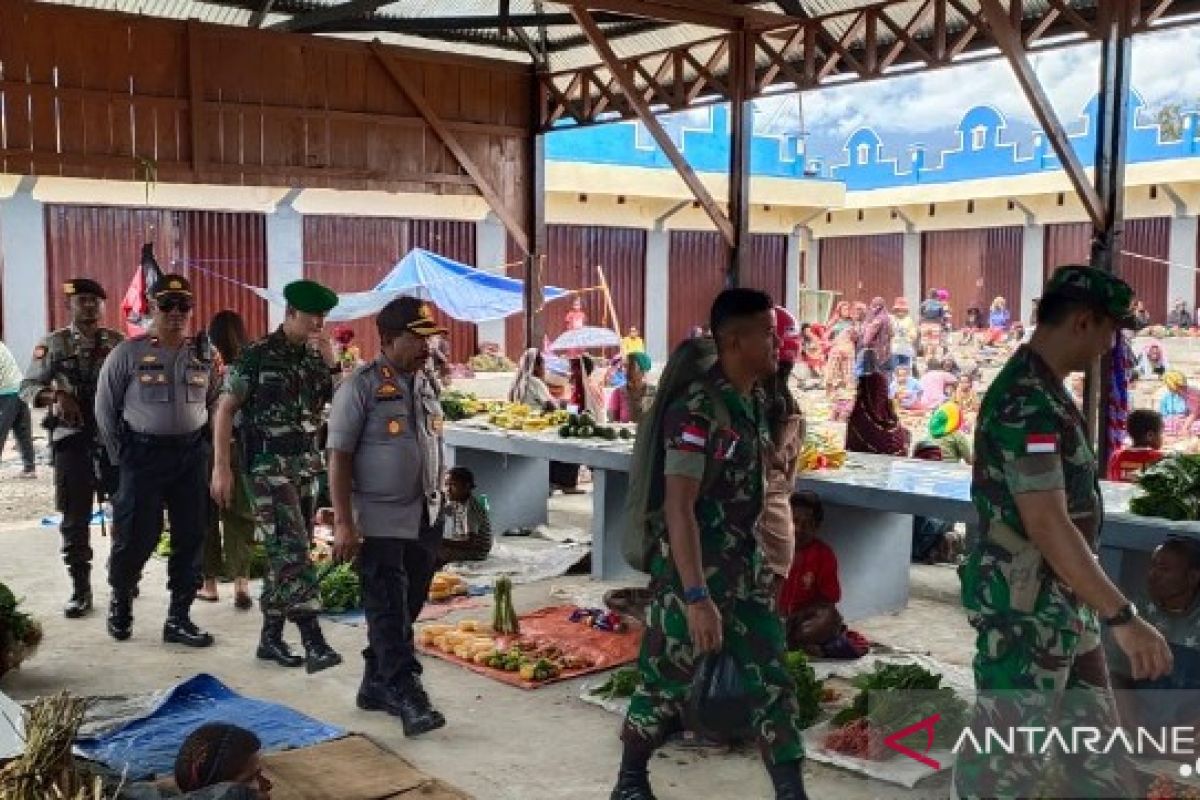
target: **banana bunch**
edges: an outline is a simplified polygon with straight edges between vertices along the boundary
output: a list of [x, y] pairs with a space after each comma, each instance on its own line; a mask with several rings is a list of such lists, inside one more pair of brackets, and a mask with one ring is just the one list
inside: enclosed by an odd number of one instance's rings
[[822, 434], [813, 433], [808, 436], [798, 457], [797, 464], [798, 471], [810, 471], [822, 469], [837, 469], [843, 466], [847, 457], [846, 451], [834, 443], [832, 439]]

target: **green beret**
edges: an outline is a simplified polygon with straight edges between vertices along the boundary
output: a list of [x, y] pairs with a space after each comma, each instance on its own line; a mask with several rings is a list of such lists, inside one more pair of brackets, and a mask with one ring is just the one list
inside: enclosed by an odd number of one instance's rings
[[289, 305], [299, 311], [311, 314], [326, 314], [339, 303], [337, 294], [327, 287], [314, 281], [308, 280], [297, 280], [286, 285], [283, 291], [284, 297]]

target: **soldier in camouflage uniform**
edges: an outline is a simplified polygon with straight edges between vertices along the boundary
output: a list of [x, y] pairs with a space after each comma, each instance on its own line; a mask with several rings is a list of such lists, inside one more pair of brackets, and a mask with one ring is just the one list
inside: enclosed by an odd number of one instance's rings
[[[337, 304], [337, 294], [313, 281], [295, 281], [283, 289], [288, 305], [284, 323], [273, 333], [246, 348], [228, 370], [214, 429], [214, 441], [231, 441], [235, 414], [241, 413], [240, 431], [245, 452], [243, 461], [251, 484], [258, 533], [265, 545], [268, 567], [261, 599], [264, 621], [256, 657], [293, 668], [304, 664], [310, 673], [341, 664], [341, 657], [325, 642], [317, 618], [320, 608], [317, 571], [310, 558], [312, 521], [318, 477], [324, 473], [325, 461], [317, 439], [325, 408], [332, 397], [334, 376], [341, 374], [328, 336], [322, 332], [325, 314]], [[217, 448], [212, 481], [213, 499], [224, 509], [232, 504], [233, 482], [228, 449]], [[290, 619], [299, 627], [307, 657], [294, 656], [282, 638], [284, 623]]]
[[[19, 394], [32, 407], [52, 407], [48, 418], [55, 479], [55, 506], [61, 513], [62, 554], [74, 587], [63, 614], [70, 618], [81, 617], [92, 608], [90, 526], [96, 492], [111, 495], [116, 489], [115, 473], [99, 446], [94, 410], [96, 387], [103, 361], [124, 338], [119, 332], [99, 326], [107, 293], [97, 282], [82, 277], [67, 281], [63, 288], [71, 314], [71, 325], [48, 334], [35, 349]], [[100, 476], [94, 466], [95, 458], [101, 458]]]
[[[753, 531], [763, 507], [765, 450], [769, 442], [763, 399], [755, 384], [775, 373], [777, 344], [771, 298], [755, 290], [737, 289], [723, 292], [712, 305], [712, 330], [718, 344], [719, 360], [704, 382], [698, 382], [668, 407], [663, 422], [666, 484], [663, 505], [666, 527], [651, 566], [652, 601], [638, 664], [643, 684], [633, 696], [623, 730], [624, 753], [613, 800], [651, 800], [647, 766], [651, 752], [679, 727], [693, 677], [702, 654], [724, 650], [740, 663], [747, 693], [752, 699], [751, 722], [779, 798], [798, 800], [805, 797], [801, 773], [803, 750], [795, 687], [782, 662], [785, 641], [781, 620], [772, 608], [771, 581]], [[708, 459], [720, 462], [710, 482], [704, 480]]]
[[[1113, 346], [1116, 330], [1132, 325], [1130, 286], [1109, 274], [1089, 267], [1067, 266], [1056, 271], [1043, 290], [1034, 338], [1015, 353], [990, 385], [978, 418], [971, 495], [982, 525], [979, 539], [960, 571], [963, 601], [977, 636], [974, 670], [978, 694], [972, 725], [980, 742], [988, 727], [1003, 733], [1020, 726], [1044, 727], [1086, 725], [1112, 731], [1116, 718], [1098, 627], [1103, 620], [1140, 677], [1157, 677], [1170, 669], [1170, 653], [1163, 640], [1107, 578], [1094, 557], [1102, 517], [1097, 458], [1088, 441], [1085, 420], [1063, 385], [1068, 373], [1084, 369]], [[966, 748], [958, 754], [954, 778], [959, 797], [1133, 797], [1120, 761], [1113, 757], [1070, 758], [1056, 770], [1046, 770], [1044, 757], [987, 756]]]

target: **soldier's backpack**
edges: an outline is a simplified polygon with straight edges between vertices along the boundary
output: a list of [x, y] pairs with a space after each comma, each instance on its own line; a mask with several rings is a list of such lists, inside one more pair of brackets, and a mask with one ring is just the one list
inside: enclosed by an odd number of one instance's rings
[[[710, 337], [688, 339], [672, 353], [661, 375], [651, 408], [639, 425], [633, 451], [626, 507], [626, 524], [623, 541], [623, 554], [631, 567], [646, 573], [665, 528], [663, 511], [665, 450], [663, 425], [666, 409], [673, 403], [699, 389], [708, 393], [712, 401], [716, 425], [721, 429], [731, 426], [731, 413], [708, 375], [717, 360], [715, 343]], [[699, 495], [704, 496], [715, 482], [721, 466], [712, 449], [716, 437], [711, 437]]]

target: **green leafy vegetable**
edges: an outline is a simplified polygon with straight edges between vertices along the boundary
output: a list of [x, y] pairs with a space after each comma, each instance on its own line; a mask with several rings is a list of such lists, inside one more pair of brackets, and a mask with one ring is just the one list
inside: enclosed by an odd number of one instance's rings
[[820, 715], [820, 707], [823, 691], [823, 682], [818, 680], [805, 654], [801, 651], [793, 651], [785, 654], [785, 666], [796, 686], [796, 694], [799, 705], [801, 726], [806, 728], [815, 722]]
[[611, 674], [606, 682], [592, 690], [590, 694], [607, 699], [631, 696], [641, 684], [641, 674], [637, 668], [622, 668]]
[[1148, 468], [1135, 481], [1145, 494], [1130, 501], [1130, 511], [1136, 515], [1164, 518], [1172, 520], [1200, 520], [1200, 455], [1186, 454], [1173, 454], [1164, 458]]
[[323, 575], [320, 582], [319, 590], [322, 606], [326, 612], [340, 613], [361, 608], [362, 604], [360, 579], [352, 564], [338, 564]]
[[956, 733], [966, 721], [967, 709], [965, 702], [950, 688], [941, 685], [942, 678], [916, 664], [878, 664], [873, 672], [857, 677], [853, 682], [859, 693], [851, 704], [836, 715], [831, 722], [834, 727], [844, 727], [865, 718], [873, 729], [891, 733], [917, 723], [936, 713], [940, 714], [944, 724], [936, 726], [935, 747], [951, 747]]

